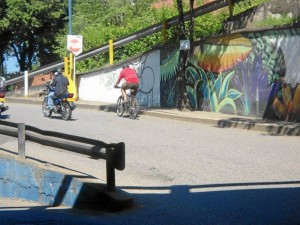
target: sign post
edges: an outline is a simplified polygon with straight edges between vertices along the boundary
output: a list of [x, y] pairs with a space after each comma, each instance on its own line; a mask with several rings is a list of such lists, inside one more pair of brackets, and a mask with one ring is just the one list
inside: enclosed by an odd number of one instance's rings
[[[70, 81], [70, 92], [74, 93], [74, 99], [78, 100], [76, 99], [78, 98], [77, 94], [76, 79], [75, 74], [76, 56], [82, 53], [83, 43], [82, 45], [83, 39], [84, 38], [80, 35], [68, 35], [67, 38], [67, 48], [74, 56], [73, 69], [70, 73], [72, 75], [73, 73], [73, 76], [70, 76], [71, 80]], [[70, 60], [73, 60], [72, 57], [70, 57]]]

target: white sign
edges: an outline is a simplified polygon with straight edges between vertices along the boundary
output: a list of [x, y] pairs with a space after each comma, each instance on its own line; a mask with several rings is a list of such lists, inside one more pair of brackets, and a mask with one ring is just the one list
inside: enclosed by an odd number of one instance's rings
[[190, 48], [190, 41], [188, 40], [180, 40], [180, 50], [189, 50]]
[[82, 53], [82, 43], [83, 37], [79, 35], [68, 35], [67, 38], [67, 49], [72, 52], [75, 56], [80, 55], [78, 54]]

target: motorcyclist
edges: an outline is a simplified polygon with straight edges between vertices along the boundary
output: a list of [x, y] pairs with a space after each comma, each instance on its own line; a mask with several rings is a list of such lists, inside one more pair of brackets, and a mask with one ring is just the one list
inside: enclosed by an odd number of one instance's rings
[[[4, 77], [0, 75], [0, 98], [3, 98], [4, 99], [6, 88], [6, 81]], [[9, 109], [8, 108], [7, 106], [4, 106], [4, 101], [0, 101], [0, 114], [5, 111]]]
[[69, 84], [69, 83], [68, 79], [64, 76], [62, 74], [60, 69], [58, 69], [54, 74], [53, 78], [50, 83], [51, 86], [54, 87], [55, 91], [54, 92], [50, 92], [47, 97], [48, 97], [48, 108], [51, 112], [54, 108], [54, 104], [53, 99], [55, 98], [59, 98], [67, 93], [67, 88]]
[[6, 82], [4, 77], [0, 75], [0, 91], [1, 93], [5, 93]]

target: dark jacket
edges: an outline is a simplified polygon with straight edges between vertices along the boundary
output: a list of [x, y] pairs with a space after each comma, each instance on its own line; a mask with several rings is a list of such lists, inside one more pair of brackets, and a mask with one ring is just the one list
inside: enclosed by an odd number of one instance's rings
[[69, 84], [69, 82], [67, 78], [61, 74], [57, 74], [59, 75], [54, 76], [53, 80], [51, 82], [51, 86], [55, 87], [55, 91], [54, 93], [55, 97], [59, 97], [58, 98], [66, 94], [67, 92], [67, 88]]

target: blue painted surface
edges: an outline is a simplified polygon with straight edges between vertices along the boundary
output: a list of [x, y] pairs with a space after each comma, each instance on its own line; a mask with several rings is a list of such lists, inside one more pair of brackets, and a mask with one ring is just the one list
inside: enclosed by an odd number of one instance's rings
[[[70, 175], [40, 167], [36, 164], [32, 164], [23, 160], [19, 160], [16, 158], [6, 155], [0, 155], [0, 195], [1, 197], [22, 199], [35, 202], [38, 202], [43, 205], [63, 205], [73, 207], [77, 204], [79, 195], [82, 194], [82, 188], [84, 183]], [[90, 196], [92, 199], [85, 199], [86, 202], [95, 201], [93, 198], [98, 194], [96, 189], [94, 196]], [[93, 191], [94, 188], [88, 186], [89, 191]], [[82, 199], [86, 197], [79, 197]]]

